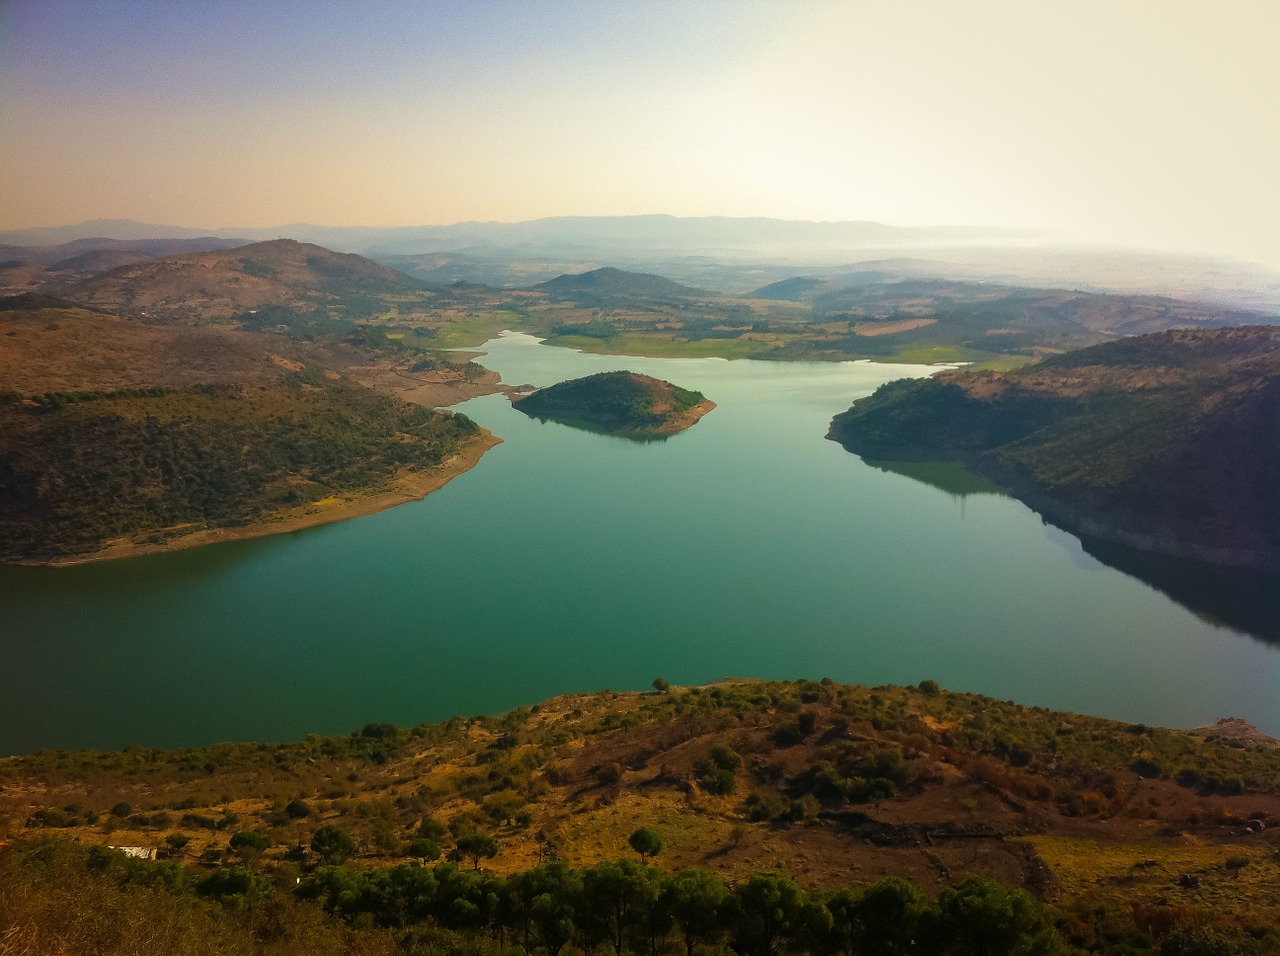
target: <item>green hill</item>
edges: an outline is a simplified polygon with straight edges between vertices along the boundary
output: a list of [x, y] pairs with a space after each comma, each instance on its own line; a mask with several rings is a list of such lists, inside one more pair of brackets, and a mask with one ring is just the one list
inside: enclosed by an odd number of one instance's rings
[[579, 274], [564, 274], [534, 287], [550, 294], [553, 299], [573, 301], [585, 305], [610, 305], [634, 301], [650, 301], [665, 302], [695, 298], [711, 298], [715, 294], [688, 287], [657, 275], [631, 272], [610, 267], [606, 267]]
[[1067, 529], [1145, 550], [1230, 565], [1280, 571], [1280, 329], [1268, 326], [1162, 332], [1087, 348], [1009, 372], [948, 372], [929, 379], [890, 383], [833, 420], [829, 436], [864, 458], [876, 460], [958, 460], [997, 482]]
[[0, 413], [0, 561], [54, 560], [95, 552], [115, 539], [163, 539], [211, 528], [243, 526], [285, 510], [339, 494], [383, 490], [403, 471], [436, 467], [479, 429], [466, 417], [401, 403], [351, 383], [333, 382], [318, 374], [285, 386], [199, 386], [174, 390], [157, 387], [105, 392], [57, 392], [11, 401]]
[[600, 373], [547, 387], [514, 401], [514, 408], [530, 416], [558, 421], [622, 435], [637, 436], [671, 434], [689, 427], [715, 406], [700, 393], [684, 389], [662, 380], [626, 371]]

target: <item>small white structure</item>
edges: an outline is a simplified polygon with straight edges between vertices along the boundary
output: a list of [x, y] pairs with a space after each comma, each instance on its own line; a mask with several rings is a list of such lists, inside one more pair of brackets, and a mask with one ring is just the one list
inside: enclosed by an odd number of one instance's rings
[[129, 846], [111, 846], [110, 849], [120, 850], [127, 857], [142, 859], [153, 860], [157, 859], [157, 848], [153, 847]]

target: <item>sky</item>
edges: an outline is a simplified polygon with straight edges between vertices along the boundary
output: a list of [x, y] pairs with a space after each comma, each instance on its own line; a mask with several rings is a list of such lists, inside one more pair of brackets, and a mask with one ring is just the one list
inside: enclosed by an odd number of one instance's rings
[[643, 0], [0, 0], [0, 230], [114, 218], [214, 229], [288, 224], [396, 226], [557, 216], [661, 213], [1026, 228], [1101, 243], [1226, 254], [1280, 268], [1280, 84], [1274, 68], [1280, 6], [1272, 0]]

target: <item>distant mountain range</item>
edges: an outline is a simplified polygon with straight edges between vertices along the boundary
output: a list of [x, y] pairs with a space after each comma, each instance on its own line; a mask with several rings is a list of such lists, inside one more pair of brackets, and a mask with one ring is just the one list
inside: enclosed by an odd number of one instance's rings
[[463, 222], [447, 225], [396, 227], [333, 227], [302, 223], [265, 228], [196, 229], [123, 220], [95, 220], [73, 225], [0, 232], [0, 243], [19, 245], [48, 245], [96, 237], [130, 240], [216, 236], [258, 240], [287, 237], [314, 242], [336, 248], [388, 254], [501, 247], [525, 250], [574, 247], [595, 254], [602, 248], [662, 250], [687, 254], [721, 254], [728, 252], [755, 254], [767, 249], [811, 250], [924, 245], [960, 245], [1040, 241], [1045, 235], [1023, 231], [963, 227], [909, 228], [868, 221], [817, 222], [759, 218], [640, 215], [608, 217], [553, 217], [517, 222]]
[[48, 246], [83, 240], [222, 239], [241, 243], [286, 238], [368, 256], [423, 280], [442, 284], [458, 280], [522, 288], [563, 274], [610, 266], [660, 274], [686, 284], [737, 295], [801, 273], [818, 277], [847, 273], [851, 266], [871, 267], [887, 275], [989, 281], [1012, 285], [1163, 294], [1251, 309], [1280, 310], [1280, 271], [1225, 258], [1082, 246], [1039, 232], [961, 227], [907, 228], [866, 221], [820, 222], [755, 218], [645, 216], [557, 217], [511, 223], [477, 222], [405, 227], [332, 227], [301, 223], [262, 228], [197, 229], [124, 220], [95, 220], [75, 225], [0, 232], [0, 246]]

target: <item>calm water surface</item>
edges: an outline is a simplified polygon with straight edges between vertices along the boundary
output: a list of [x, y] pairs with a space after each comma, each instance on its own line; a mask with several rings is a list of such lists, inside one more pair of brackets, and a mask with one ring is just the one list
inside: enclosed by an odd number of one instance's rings
[[0, 568], [0, 753], [55, 747], [195, 744], [347, 732], [373, 720], [407, 724], [506, 709], [565, 692], [645, 688], [656, 675], [688, 685], [728, 676], [831, 678], [873, 684], [935, 679], [950, 688], [1155, 724], [1189, 726], [1236, 714], [1280, 735], [1280, 648], [1205, 620], [1140, 581], [1100, 563], [1016, 501], [993, 493], [958, 496], [866, 464], [823, 437], [831, 416], [884, 381], [928, 369], [854, 363], [813, 365], [593, 356], [539, 345], [527, 336], [509, 335], [486, 345], [486, 363], [511, 383], [541, 385], [606, 369], [629, 368], [701, 390], [720, 406], [693, 428], [664, 442], [637, 443], [527, 419], [499, 395], [476, 399], [460, 408], [505, 439], [479, 466], [424, 501], [358, 520], [276, 537], [68, 569]]

